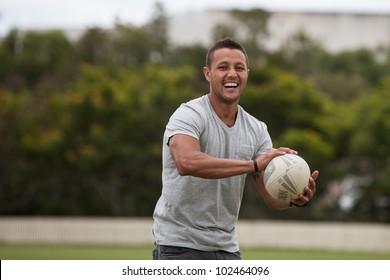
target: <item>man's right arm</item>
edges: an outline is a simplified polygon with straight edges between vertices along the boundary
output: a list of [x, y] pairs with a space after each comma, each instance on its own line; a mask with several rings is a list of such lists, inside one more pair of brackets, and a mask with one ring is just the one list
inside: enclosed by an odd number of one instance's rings
[[219, 179], [254, 172], [254, 166], [252, 160], [241, 160], [217, 158], [211, 156], [201, 151], [199, 141], [194, 137], [182, 134], [176, 134], [169, 139], [169, 148], [176, 165], [178, 172], [181, 176], [189, 175], [209, 179]]

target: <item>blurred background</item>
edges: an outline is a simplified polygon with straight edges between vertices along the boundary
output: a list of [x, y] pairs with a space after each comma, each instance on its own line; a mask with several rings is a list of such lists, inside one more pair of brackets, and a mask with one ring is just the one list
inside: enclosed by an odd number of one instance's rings
[[288, 146], [299, 151], [312, 168], [320, 171], [316, 197], [306, 209], [277, 212], [268, 210], [250, 179], [246, 188], [240, 215], [241, 221], [298, 221], [310, 223], [364, 224], [369, 228], [376, 226], [386, 230], [383, 237], [389, 239], [390, 202], [390, 3], [383, 1], [256, 1], [214, 1], [140, 1], [63, 1], [57, 5], [44, 0], [32, 1], [3, 1], [0, 5], [0, 242], [9, 242], [11, 220], [25, 221], [40, 217], [62, 220], [71, 218], [114, 219], [131, 218], [142, 222], [142, 235], [151, 236], [150, 223], [155, 204], [161, 192], [161, 141], [168, 118], [181, 103], [207, 93], [208, 87], [202, 72], [207, 50], [214, 41], [229, 36], [241, 42], [247, 50], [250, 61], [250, 79], [240, 103], [248, 112], [267, 123], [275, 147]]

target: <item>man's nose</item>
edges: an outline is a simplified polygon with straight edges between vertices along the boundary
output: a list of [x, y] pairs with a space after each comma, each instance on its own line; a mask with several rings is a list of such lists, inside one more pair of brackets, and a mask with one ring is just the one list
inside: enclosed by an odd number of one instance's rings
[[235, 68], [234, 67], [230, 67], [232, 68], [229, 68], [228, 75], [228, 77], [237, 77], [237, 72]]

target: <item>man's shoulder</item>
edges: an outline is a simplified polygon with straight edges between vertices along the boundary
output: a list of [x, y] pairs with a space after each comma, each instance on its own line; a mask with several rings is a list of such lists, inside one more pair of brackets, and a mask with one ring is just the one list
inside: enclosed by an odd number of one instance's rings
[[181, 111], [185, 111], [187, 112], [192, 111], [197, 113], [198, 114], [203, 115], [207, 109], [207, 99], [206, 101], [207, 96], [203, 96], [190, 100], [185, 103], [181, 104], [181, 105], [178, 109]]
[[176, 110], [173, 114], [170, 119], [170, 121], [177, 121], [177, 120], [181, 122], [185, 121], [186, 122], [191, 122], [195, 121], [198, 122], [205, 118], [207, 114], [207, 104], [205, 100], [205, 96], [203, 96], [187, 101], [186, 103], [182, 103]]
[[203, 95], [203, 96], [198, 97], [194, 99], [190, 100], [186, 103], [184, 103], [185, 105], [192, 106], [196, 106], [205, 107], [205, 106], [207, 103], [207, 95]]

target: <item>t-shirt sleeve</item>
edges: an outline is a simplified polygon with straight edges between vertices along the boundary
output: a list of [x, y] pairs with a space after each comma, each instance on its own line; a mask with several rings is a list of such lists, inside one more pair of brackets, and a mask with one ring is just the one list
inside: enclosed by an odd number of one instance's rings
[[165, 144], [169, 144], [169, 139], [173, 136], [178, 134], [182, 134], [190, 136], [195, 138], [199, 140], [201, 134], [204, 126], [202, 119], [202, 111], [187, 104], [182, 104], [173, 114], [170, 119], [166, 127], [166, 131], [165, 131], [167, 143]]

